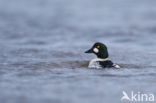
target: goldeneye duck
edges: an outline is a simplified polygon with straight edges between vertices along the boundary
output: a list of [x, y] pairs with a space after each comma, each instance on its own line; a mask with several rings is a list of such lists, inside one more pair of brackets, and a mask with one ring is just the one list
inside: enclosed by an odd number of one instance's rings
[[105, 45], [102, 43], [98, 42], [94, 44], [92, 48], [86, 51], [85, 53], [93, 53], [98, 57], [94, 59], [89, 62], [89, 66], [87, 67], [92, 68], [97, 68], [98, 69], [103, 68], [107, 68], [111, 67], [120, 68], [120, 66], [114, 63], [110, 60], [108, 58], [109, 56], [108, 51], [106, 45]]

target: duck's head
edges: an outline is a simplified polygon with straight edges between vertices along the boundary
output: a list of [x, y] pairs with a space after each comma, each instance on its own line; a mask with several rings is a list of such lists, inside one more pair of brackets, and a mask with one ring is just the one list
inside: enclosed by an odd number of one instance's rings
[[88, 50], [84, 53], [93, 53], [97, 55], [97, 57], [103, 59], [108, 58], [109, 54], [108, 56], [108, 53], [106, 45], [105, 45], [102, 43], [98, 42], [94, 44], [91, 49]]

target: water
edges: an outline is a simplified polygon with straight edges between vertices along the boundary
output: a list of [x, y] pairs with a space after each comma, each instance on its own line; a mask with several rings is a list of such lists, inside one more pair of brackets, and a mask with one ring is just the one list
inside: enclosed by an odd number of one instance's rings
[[[131, 92], [131, 91], [145, 93], [152, 93], [156, 96], [156, 50], [156, 15], [155, 0], [107, 0], [38, 0], [0, 0], [0, 78], [0, 99], [1, 103], [79, 103], [121, 103], [122, 91]], [[97, 41], [105, 43], [108, 47], [110, 58], [112, 61], [122, 66], [122, 69], [108, 69], [108, 68], [100, 70], [92, 69], [87, 69], [88, 62], [96, 56], [83, 53], [92, 46]]]

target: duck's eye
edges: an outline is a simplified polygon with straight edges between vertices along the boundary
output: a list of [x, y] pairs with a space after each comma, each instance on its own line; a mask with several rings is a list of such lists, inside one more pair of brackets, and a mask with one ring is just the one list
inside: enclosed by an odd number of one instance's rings
[[97, 48], [101, 48], [100, 47], [98, 44]]

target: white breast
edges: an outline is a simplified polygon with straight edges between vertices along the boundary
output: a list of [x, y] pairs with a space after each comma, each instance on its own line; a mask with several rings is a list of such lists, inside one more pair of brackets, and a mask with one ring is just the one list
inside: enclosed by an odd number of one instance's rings
[[90, 62], [88, 67], [91, 68], [96, 68], [98, 69], [103, 68], [101, 67], [103, 66], [99, 65], [99, 61], [104, 61], [108, 60], [108, 58], [104, 59], [97, 58], [93, 59], [90, 61]]

